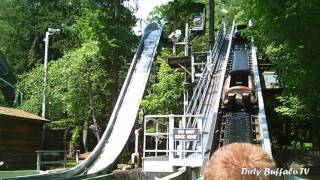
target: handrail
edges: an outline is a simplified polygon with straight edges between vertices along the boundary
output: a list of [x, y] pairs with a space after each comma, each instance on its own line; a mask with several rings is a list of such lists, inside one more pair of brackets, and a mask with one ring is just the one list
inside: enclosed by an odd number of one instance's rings
[[[206, 64], [205, 69], [197, 85], [193, 95], [190, 103], [187, 109], [187, 114], [203, 114], [203, 104], [209, 87], [211, 83], [211, 78], [215, 69], [216, 69], [218, 63], [217, 60], [213, 62], [213, 59], [217, 59], [217, 58], [222, 47], [223, 42], [223, 38], [225, 34], [225, 29], [224, 25], [223, 25], [220, 30], [218, 37], [211, 51], [210, 52], [210, 56], [212, 57], [209, 63]], [[190, 123], [192, 123], [192, 126], [195, 126], [195, 120], [194, 122], [188, 121], [186, 126], [190, 126]], [[212, 68], [211, 66], [210, 64], [212, 64]]]
[[[225, 75], [228, 63], [228, 60], [230, 56], [231, 47], [232, 43], [232, 39], [235, 28], [235, 21], [233, 21], [233, 23], [229, 36], [229, 43], [228, 45], [226, 54], [224, 62], [222, 65], [223, 66], [221, 74], [224, 75]], [[220, 102], [220, 99], [222, 92], [224, 81], [224, 77], [223, 75], [219, 81], [218, 86], [217, 98], [218, 97], [220, 98], [218, 99]], [[215, 103], [214, 107], [213, 108], [213, 113], [214, 113], [218, 114], [220, 103]], [[210, 145], [211, 147], [211, 144]]]
[[[229, 57], [230, 57], [230, 54], [232, 42], [232, 37], [234, 32], [235, 26], [235, 21], [233, 21], [232, 27], [229, 36], [229, 41], [225, 58], [224, 62], [222, 65], [222, 70], [221, 75], [225, 75]], [[205, 156], [203, 160], [203, 164], [202, 168], [204, 168], [209, 157], [210, 153], [206, 153], [209, 151], [207, 150], [211, 150], [212, 143], [213, 142], [209, 140], [212, 139], [214, 135], [215, 125], [217, 124], [213, 123], [212, 122], [210, 129], [209, 135], [207, 139], [208, 141], [206, 144], [205, 150]], [[212, 110], [212, 114], [218, 114], [220, 103], [220, 99], [222, 92], [224, 81], [224, 76], [221, 76], [218, 83], [218, 88], [217, 97], [219, 97], [219, 102], [214, 104], [214, 106]], [[202, 170], [203, 172], [203, 169]]]
[[202, 117], [202, 115], [197, 114], [199, 115], [177, 115], [171, 114], [169, 115], [146, 115], [145, 118], [168, 118], [173, 116], [176, 117], [186, 117], [184, 116], [193, 117]]
[[0, 77], [0, 83], [1, 81], [13, 89], [17, 89], [16, 88], [15, 86], [11, 84], [7, 81], [4, 79]]
[[[208, 77], [208, 64], [206, 64], [205, 69], [202, 74], [191, 99], [191, 101], [187, 109], [187, 114], [193, 114], [194, 109], [196, 105], [197, 104], [192, 102], [194, 102], [198, 99], [200, 94], [202, 94], [199, 91], [200, 89], [206, 81]], [[214, 51], [214, 54], [219, 54], [216, 52], [218, 52], [221, 46], [224, 32], [224, 27], [225, 26], [221, 27], [219, 34], [218, 39], [215, 43], [213, 48], [212, 51]], [[192, 104], [192, 108], [191, 106]]]
[[[209, 73], [207, 77], [208, 80], [209, 78], [209, 81], [207, 81], [206, 88], [203, 90], [206, 91], [203, 94], [202, 92], [202, 97], [200, 103], [201, 103], [199, 107], [198, 108], [196, 113], [199, 114], [197, 113], [201, 113], [204, 114], [201, 112], [203, 109], [203, 104], [207, 96], [207, 93], [205, 93], [206, 92], [208, 91], [208, 88], [212, 82], [212, 77], [215, 72], [214, 69], [216, 69], [219, 63], [220, 62], [215, 61], [213, 67], [214, 67]], [[223, 32], [221, 32], [220, 37], [217, 41], [217, 48], [213, 50], [216, 51], [212, 54], [214, 54], [212, 58], [213, 59], [219, 58], [217, 57], [216, 56], [221, 49], [223, 40]]]
[[[214, 83], [213, 75], [217, 73], [221, 63], [218, 59], [223, 45], [225, 34], [225, 24], [223, 24], [221, 28], [218, 36], [213, 47], [210, 52], [210, 61], [206, 64], [206, 68], [202, 75], [200, 80], [197, 85], [197, 91], [195, 91], [188, 109], [189, 110], [188, 114], [202, 114], [204, 118], [203, 121], [202, 126], [205, 127], [207, 123], [207, 120], [209, 116], [209, 107], [205, 104], [207, 104], [212, 100], [213, 96], [211, 95], [208, 96], [208, 92], [209, 92], [213, 91], [214, 87]], [[190, 118], [187, 122], [187, 127], [196, 127], [197, 125], [197, 119], [192, 119]], [[189, 148], [195, 149], [198, 143], [199, 142], [195, 142], [188, 144]], [[190, 109], [191, 106], [191, 111]]]
[[264, 102], [262, 94], [262, 90], [261, 88], [259, 72], [256, 54], [256, 47], [253, 46], [251, 50], [252, 56], [252, 63], [254, 75], [254, 80], [256, 89], [256, 93], [258, 101], [259, 114], [258, 115], [260, 126], [259, 125], [260, 129], [262, 142], [262, 147], [266, 153], [267, 152], [272, 158], [271, 142], [270, 141], [268, 127], [264, 106]]

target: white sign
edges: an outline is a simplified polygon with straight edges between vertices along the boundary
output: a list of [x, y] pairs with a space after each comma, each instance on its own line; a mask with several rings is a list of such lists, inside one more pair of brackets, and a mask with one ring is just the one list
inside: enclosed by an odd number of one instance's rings
[[194, 129], [186, 128], [184, 129], [180, 128], [177, 128], [173, 129], [173, 139], [176, 140], [198, 140], [198, 129]]

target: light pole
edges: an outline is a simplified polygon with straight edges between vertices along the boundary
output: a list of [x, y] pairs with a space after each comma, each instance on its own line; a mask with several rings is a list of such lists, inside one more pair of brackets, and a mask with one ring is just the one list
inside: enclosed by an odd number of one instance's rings
[[45, 46], [44, 63], [44, 83], [43, 92], [42, 109], [42, 117], [45, 118], [46, 110], [46, 103], [47, 85], [48, 67], [48, 52], [49, 40], [49, 36], [55, 33], [60, 32], [60, 29], [51, 28], [47, 28], [49, 29], [46, 31], [44, 42], [45, 42]]

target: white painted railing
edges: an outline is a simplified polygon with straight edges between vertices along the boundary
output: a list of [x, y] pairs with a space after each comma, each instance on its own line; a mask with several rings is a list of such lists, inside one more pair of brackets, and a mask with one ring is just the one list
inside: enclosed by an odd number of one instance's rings
[[[202, 163], [196, 163], [202, 161], [204, 153], [203, 149], [201, 147], [197, 149], [192, 149], [188, 148], [187, 144], [194, 143], [201, 145], [203, 145], [203, 128], [202, 124], [203, 120], [201, 115], [146, 115], [144, 123], [144, 136], [143, 157], [152, 157], [165, 156], [169, 158], [170, 164], [175, 165], [173, 164], [179, 165], [178, 164], [183, 162], [185, 166], [192, 166], [197, 165], [201, 167]], [[190, 128], [186, 127], [188, 119], [193, 119], [198, 120], [194, 128]]]

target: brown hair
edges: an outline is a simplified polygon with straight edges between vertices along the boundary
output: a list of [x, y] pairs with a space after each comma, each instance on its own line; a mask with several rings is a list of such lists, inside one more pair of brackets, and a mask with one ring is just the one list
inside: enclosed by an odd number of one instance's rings
[[[204, 173], [204, 179], [207, 180], [245, 180], [268, 179], [274, 179], [269, 176], [265, 176], [264, 171], [265, 168], [274, 168], [274, 163], [271, 157], [266, 153], [259, 146], [247, 143], [233, 143], [224, 146], [215, 151], [208, 162], [207, 166]], [[261, 170], [260, 175], [254, 174], [241, 174], [242, 168]]]

